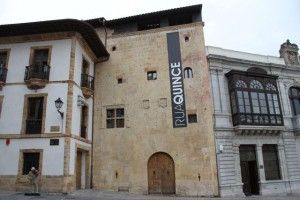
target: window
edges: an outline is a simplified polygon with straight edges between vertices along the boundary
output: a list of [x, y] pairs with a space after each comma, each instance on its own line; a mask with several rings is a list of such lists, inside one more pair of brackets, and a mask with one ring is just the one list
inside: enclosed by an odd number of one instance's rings
[[[49, 80], [50, 72], [50, 65], [49, 67], [50, 59], [50, 51], [51, 47], [32, 47], [30, 55], [29, 66], [26, 66], [25, 73], [24, 81], [28, 84], [28, 88], [33, 89], [39, 89], [45, 87], [46, 82], [44, 81], [39, 81], [40, 80]], [[37, 79], [38, 81], [31, 81], [29, 81], [33, 79]]]
[[281, 179], [280, 172], [278, 157], [277, 145], [263, 145], [262, 149], [263, 153], [263, 159], [264, 163], [265, 175], [266, 180], [277, 180]]
[[149, 21], [145, 21], [138, 23], [138, 31], [147, 30], [157, 28], [161, 27], [160, 26], [160, 21], [158, 20], [147, 20]]
[[83, 56], [82, 61], [82, 74], [89, 74], [89, 63]]
[[31, 59], [30, 64], [36, 66], [40, 66], [49, 65], [49, 53], [50, 49], [48, 48], [33, 48], [33, 55], [31, 55]]
[[7, 68], [8, 58], [8, 51], [4, 50], [0, 50], [0, 68]]
[[0, 96], [0, 118], [1, 116], [2, 111], [3, 103], [4, 96]]
[[300, 88], [296, 87], [291, 87], [289, 90], [289, 94], [290, 102], [292, 109], [293, 115], [299, 115], [300, 113]]
[[147, 80], [156, 80], [157, 78], [157, 72], [155, 71], [150, 71], [148, 72], [147, 73]]
[[117, 108], [113, 109], [107, 109], [106, 112], [106, 128], [124, 128], [124, 108]]
[[90, 90], [83, 90], [83, 92], [87, 99], [91, 94], [87, 91], [91, 90], [94, 90], [94, 77], [90, 75], [89, 76], [90, 64], [83, 56], [82, 58], [82, 64], [81, 81], [81, 87], [87, 88]]
[[118, 78], [117, 80], [118, 84], [122, 84], [123, 83], [123, 79], [122, 78]]
[[37, 152], [33, 153], [25, 153], [24, 151], [23, 156], [23, 167], [22, 174], [24, 175], [28, 174], [32, 167], [34, 167], [38, 170], [39, 169], [39, 165], [40, 153]]
[[[282, 126], [283, 124], [282, 112], [281, 111], [277, 87], [276, 86], [276, 76], [267, 75], [263, 70], [254, 69], [247, 72], [244, 72], [233, 70], [225, 75], [228, 77], [230, 99], [232, 111], [233, 125], [265, 125]], [[256, 73], [255, 71], [259, 71], [261, 73]]]
[[187, 67], [184, 69], [184, 78], [193, 78], [193, 72], [191, 68]]
[[83, 138], [87, 138], [87, 134], [88, 120], [88, 107], [84, 105], [83, 107], [82, 105], [81, 112], [81, 129], [80, 136]]
[[197, 123], [197, 114], [188, 114], [188, 123]]
[[8, 51], [4, 51], [0, 50], [0, 82], [1, 82], [5, 83], [6, 81], [8, 60]]
[[43, 109], [43, 105], [44, 97], [29, 97], [28, 100], [27, 110], [26, 129], [26, 133], [29, 134], [41, 134], [42, 130], [42, 125]]

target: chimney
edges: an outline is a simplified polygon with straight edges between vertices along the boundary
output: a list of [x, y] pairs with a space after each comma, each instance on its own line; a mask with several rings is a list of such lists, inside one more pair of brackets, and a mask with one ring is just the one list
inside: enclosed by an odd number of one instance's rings
[[298, 51], [299, 49], [297, 45], [292, 43], [288, 40], [286, 42], [282, 44], [280, 50], [279, 49], [280, 55], [280, 57], [285, 59], [284, 60], [286, 65], [299, 65], [299, 56]]

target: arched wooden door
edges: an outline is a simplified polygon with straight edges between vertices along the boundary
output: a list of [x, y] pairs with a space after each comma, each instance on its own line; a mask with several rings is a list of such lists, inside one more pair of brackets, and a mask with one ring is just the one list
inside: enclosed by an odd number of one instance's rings
[[175, 171], [174, 162], [170, 155], [160, 152], [154, 154], [149, 158], [148, 165], [148, 190], [149, 194], [175, 194]]

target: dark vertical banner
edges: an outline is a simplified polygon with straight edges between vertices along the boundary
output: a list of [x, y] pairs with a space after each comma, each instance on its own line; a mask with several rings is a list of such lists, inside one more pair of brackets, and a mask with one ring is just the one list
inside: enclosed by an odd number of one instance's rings
[[186, 111], [185, 100], [183, 80], [183, 75], [181, 57], [180, 47], [179, 34], [178, 32], [173, 32], [171, 33], [167, 33], [167, 38], [168, 56], [169, 66], [170, 86], [172, 106], [172, 108], [173, 128], [187, 127], [187, 122]]

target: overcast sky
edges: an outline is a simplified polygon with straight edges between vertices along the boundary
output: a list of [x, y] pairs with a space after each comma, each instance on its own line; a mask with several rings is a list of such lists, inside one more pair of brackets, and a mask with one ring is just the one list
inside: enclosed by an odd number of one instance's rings
[[203, 4], [202, 14], [205, 25], [204, 29], [206, 45], [216, 46], [224, 48], [261, 54], [279, 56], [278, 52], [280, 45], [288, 38], [300, 47], [300, 0], [106, 0], [108, 1], [100, 0], [0, 0], [0, 24], [18, 23], [25, 22], [47, 20], [68, 18], [85, 19], [104, 17], [107, 19], [111, 19], [150, 12], [197, 4]]

